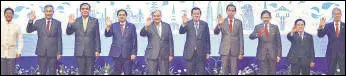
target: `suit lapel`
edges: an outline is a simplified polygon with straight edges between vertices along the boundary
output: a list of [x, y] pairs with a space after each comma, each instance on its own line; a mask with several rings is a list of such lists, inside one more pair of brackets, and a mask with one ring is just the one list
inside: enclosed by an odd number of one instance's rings
[[332, 25], [330, 27], [335, 38], [336, 37], [337, 39], [336, 35], [336, 31], [334, 30], [336, 30], [334, 26], [334, 22], [332, 22]]
[[86, 33], [89, 29], [91, 26], [91, 17], [89, 17], [88, 20], [87, 24], [86, 29], [84, 32]]
[[126, 23], [124, 29], [125, 29], [124, 32], [124, 36], [126, 36], [127, 32], [128, 32], [130, 27], [128, 22], [126, 20]]
[[204, 24], [201, 23], [201, 21], [199, 21], [199, 24], [197, 32], [199, 32], [197, 34], [197, 38], [200, 38], [200, 36], [203, 32], [204, 28]]
[[118, 34], [121, 38], [122, 36], [120, 24], [121, 23], [117, 22], [115, 28], [116, 26], [115, 30], [116, 28], [115, 32], [116, 30], [116, 34]]
[[160, 36], [156, 27], [157, 27], [154, 23], [153, 21], [151, 25], [151, 26], [155, 34], [159, 37], [160, 37]]

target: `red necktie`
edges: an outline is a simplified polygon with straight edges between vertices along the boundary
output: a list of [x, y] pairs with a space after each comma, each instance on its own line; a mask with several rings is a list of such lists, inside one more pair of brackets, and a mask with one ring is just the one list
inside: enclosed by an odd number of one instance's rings
[[123, 36], [124, 28], [124, 24], [120, 24], [122, 36]]
[[266, 37], [268, 40], [269, 37], [269, 35], [268, 32], [269, 34], [268, 29], [268, 25], [265, 25], [265, 31]]
[[230, 26], [229, 30], [231, 34], [232, 31], [232, 19], [230, 19], [230, 23], [229, 28]]
[[337, 22], [336, 27], [336, 37], [339, 37], [339, 24]]
[[49, 34], [50, 30], [50, 28], [49, 30], [50, 26], [50, 21], [47, 22], [46, 30]]

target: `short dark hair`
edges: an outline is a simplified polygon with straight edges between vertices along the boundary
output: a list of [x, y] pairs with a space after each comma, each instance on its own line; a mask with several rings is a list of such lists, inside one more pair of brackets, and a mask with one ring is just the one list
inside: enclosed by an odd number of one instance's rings
[[271, 13], [267, 10], [263, 10], [265, 11], [262, 11], [261, 15], [261, 19], [265, 13], [268, 13], [271, 18]]
[[231, 6], [235, 8], [235, 12], [236, 10], [236, 6], [232, 4], [228, 4], [226, 8], [226, 12], [229, 8], [229, 6]]
[[53, 10], [53, 14], [54, 12], [54, 7], [51, 5], [46, 5], [44, 6], [44, 10], [45, 12], [46, 8], [51, 7]]
[[88, 5], [90, 11], [91, 7], [90, 4], [86, 3], [82, 3], [81, 5], [80, 3], [80, 10], [83, 4], [84, 5]]
[[117, 11], [117, 17], [120, 11], [124, 11], [126, 16], [127, 16], [127, 11], [123, 9], [121, 9]]
[[9, 10], [12, 11], [12, 15], [14, 15], [14, 10], [11, 8], [6, 8], [4, 11], [4, 15], [8, 9]]
[[200, 15], [202, 15], [200, 8], [196, 7], [192, 8], [191, 12], [191, 16], [193, 14], [193, 10], [199, 10], [200, 11]]
[[[340, 8], [336, 7], [334, 8], [333, 8], [332, 12], [332, 16], [334, 16], [334, 11], [337, 10], [339, 11], [342, 12]], [[342, 14], [343, 13], [341, 13], [341, 14]]]
[[298, 19], [295, 21], [295, 25], [293, 26], [296, 26], [298, 21], [303, 21], [304, 27], [305, 25], [305, 21], [302, 19]]

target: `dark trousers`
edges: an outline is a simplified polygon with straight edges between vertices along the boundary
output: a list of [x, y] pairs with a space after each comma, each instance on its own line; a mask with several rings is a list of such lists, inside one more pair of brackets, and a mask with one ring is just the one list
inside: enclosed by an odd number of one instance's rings
[[147, 62], [146, 68], [148, 69], [148, 73], [146, 74], [151, 75], [157, 75], [158, 73], [157, 72], [159, 69], [160, 73], [159, 74], [162, 75], [169, 75], [169, 71], [168, 73], [169, 67], [169, 61], [167, 57], [164, 57], [160, 55], [158, 58], [159, 59], [147, 59], [146, 64]]
[[[39, 70], [40, 74], [43, 75], [58, 75], [56, 74], [56, 70], [57, 64], [56, 66], [57, 60], [57, 56], [38, 56]], [[48, 71], [47, 73], [47, 69], [48, 67]]]
[[191, 59], [185, 59], [187, 67], [187, 74], [190, 75], [196, 75], [194, 74], [201, 75], [205, 75], [205, 68], [204, 70], [205, 65], [206, 55], [204, 56], [200, 56], [195, 52], [192, 57]]
[[345, 75], [345, 56], [344, 55], [342, 56], [338, 56], [334, 59], [329, 59], [327, 60], [328, 66], [328, 73], [326, 74], [331, 75], [335, 75], [336, 70], [337, 66], [338, 65], [340, 69], [341, 75]]
[[[229, 75], [229, 70], [231, 70], [231, 75], [237, 75], [237, 56], [231, 56], [230, 54], [228, 55], [223, 55], [221, 56], [222, 66], [222, 74], [225, 75]], [[232, 69], [229, 69], [230, 68]]]
[[113, 74], [116, 75], [120, 75], [122, 71], [123, 73], [124, 71], [124, 75], [131, 75], [132, 73], [132, 67], [133, 61], [131, 61], [131, 60], [126, 58], [122, 58], [122, 56], [118, 57], [113, 57], [113, 58], [115, 65], [114, 66], [114, 70]]
[[298, 58], [298, 63], [294, 63], [291, 64], [291, 69], [292, 75], [300, 75], [301, 72], [302, 74], [303, 75], [310, 75], [310, 64], [299, 63], [300, 62], [305, 62], [300, 58]]
[[95, 57], [96, 56], [76, 56], [77, 63], [79, 68], [78, 69], [78, 74], [81, 75], [94, 75], [93, 72], [94, 74], [93, 70], [94, 72]]
[[14, 74], [15, 70], [15, 58], [1, 58], [1, 75], [15, 75], [17, 74]]
[[261, 75], [275, 75], [276, 73], [276, 60], [274, 60], [268, 57], [270, 56], [267, 54], [266, 53], [266, 58], [263, 60], [259, 60], [260, 62], [260, 71]]

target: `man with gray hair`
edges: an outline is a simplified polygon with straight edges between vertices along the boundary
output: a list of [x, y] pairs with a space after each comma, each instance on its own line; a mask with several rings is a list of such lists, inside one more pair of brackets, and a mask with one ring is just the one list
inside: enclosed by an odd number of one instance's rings
[[332, 17], [334, 18], [333, 22], [327, 23], [326, 25], [325, 21], [326, 21], [325, 17], [321, 18], [318, 30], [318, 37], [324, 37], [326, 34], [328, 37], [328, 42], [326, 54], [327, 61], [328, 67], [328, 75], [335, 75], [336, 69], [338, 64], [341, 74], [344, 75], [345, 75], [345, 36], [345, 23], [343, 22], [341, 22], [341, 18], [342, 14], [340, 9], [338, 8], [333, 8], [332, 13]]
[[160, 10], [156, 10], [152, 12], [151, 15], [154, 20], [152, 21], [150, 17], [148, 18], [147, 18], [146, 22], [145, 27], [143, 27], [140, 33], [140, 36], [149, 38], [148, 39], [148, 43], [147, 47], [145, 51], [145, 56], [146, 66], [149, 72], [148, 71], [148, 75], [157, 75], [157, 70], [159, 66], [160, 75], [167, 75], [169, 74], [168, 69], [169, 71], [169, 62], [172, 61], [174, 55], [173, 38], [170, 25], [167, 23], [162, 21], [161, 17], [162, 14]]
[[33, 21], [36, 17], [34, 11], [31, 12], [29, 21], [27, 25], [26, 31], [29, 33], [31, 33], [35, 31], [37, 31], [37, 35], [38, 37], [36, 49], [35, 53], [38, 57], [39, 71], [41, 74], [42, 75], [46, 75], [47, 71], [47, 67], [49, 68], [48, 73], [50, 75], [56, 75], [56, 67], [57, 67], [56, 63], [59, 58], [60, 60], [60, 58], [62, 54], [62, 36], [61, 23], [60, 21], [53, 18], [54, 10], [53, 6], [51, 5], [46, 5], [44, 8], [44, 10], [45, 18], [40, 19], [35, 21], [35, 24]]

